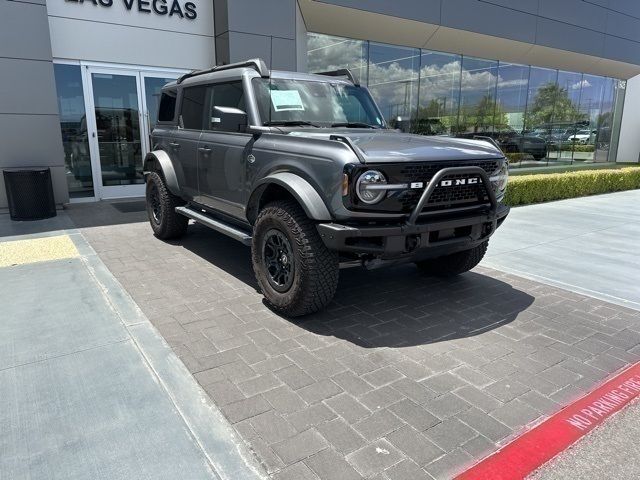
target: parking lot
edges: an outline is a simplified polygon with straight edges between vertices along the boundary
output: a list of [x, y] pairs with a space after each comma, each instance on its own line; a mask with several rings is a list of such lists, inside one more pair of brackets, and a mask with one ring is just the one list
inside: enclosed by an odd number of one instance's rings
[[423, 276], [411, 265], [376, 271], [342, 269], [338, 293], [328, 311], [293, 321], [268, 311], [255, 287], [248, 248], [208, 229], [193, 224], [186, 238], [169, 244], [153, 238], [140, 202], [73, 206], [68, 213], [97, 253], [178, 355], [274, 479], [397, 479], [448, 478], [491, 452], [528, 425], [588, 391], [616, 370], [640, 359], [640, 312], [599, 299], [484, 267], [449, 282]]

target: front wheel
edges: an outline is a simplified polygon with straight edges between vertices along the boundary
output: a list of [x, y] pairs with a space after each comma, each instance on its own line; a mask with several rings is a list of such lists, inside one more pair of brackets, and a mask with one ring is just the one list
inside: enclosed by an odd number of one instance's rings
[[448, 277], [458, 275], [466, 272], [474, 268], [481, 261], [485, 254], [488, 246], [488, 240], [471, 249], [436, 258], [415, 262], [419, 269], [427, 274], [444, 277]]
[[156, 236], [161, 239], [169, 239], [181, 237], [186, 232], [188, 224], [188, 218], [177, 213], [174, 209], [178, 206], [184, 205], [184, 201], [170, 192], [167, 187], [162, 176], [157, 172], [152, 172], [147, 175], [146, 182], [146, 207], [149, 220], [153, 231]]
[[252, 246], [252, 263], [256, 278], [268, 304], [275, 310], [287, 316], [294, 317], [319, 311], [331, 301], [337, 288], [339, 272], [338, 253], [328, 250], [321, 239], [314, 224], [297, 203], [290, 201], [277, 201], [267, 205], [259, 214], [254, 227]]

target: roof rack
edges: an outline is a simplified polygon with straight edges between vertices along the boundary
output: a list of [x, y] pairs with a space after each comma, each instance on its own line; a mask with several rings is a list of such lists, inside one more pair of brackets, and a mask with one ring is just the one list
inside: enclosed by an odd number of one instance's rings
[[333, 71], [319, 72], [314, 74], [320, 75], [331, 76], [335, 77], [346, 76], [354, 85], [359, 86], [359, 82], [356, 81], [355, 78], [350, 70], [345, 68], [346, 69], [338, 69]]
[[270, 74], [265, 62], [259, 58], [254, 58], [246, 61], [216, 66], [209, 69], [201, 70], [194, 70], [179, 77], [176, 82], [179, 85], [185, 80], [192, 77], [215, 72], [227, 70], [244, 67], [252, 67], [262, 76], [260, 77], [268, 78]]

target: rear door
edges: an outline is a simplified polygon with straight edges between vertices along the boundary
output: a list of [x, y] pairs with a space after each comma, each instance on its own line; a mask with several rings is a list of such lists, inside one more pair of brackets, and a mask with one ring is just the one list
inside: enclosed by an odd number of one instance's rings
[[199, 177], [200, 201], [207, 206], [238, 218], [244, 218], [246, 161], [252, 142], [252, 135], [247, 133], [225, 129], [225, 125], [217, 121], [214, 107], [230, 107], [246, 112], [245, 97], [241, 80], [210, 85], [207, 122], [199, 143]]
[[190, 198], [195, 198], [198, 194], [198, 144], [205, 122], [206, 111], [205, 107], [207, 98], [208, 87], [204, 85], [185, 87], [182, 91], [182, 97], [180, 103], [179, 126], [173, 133], [173, 137], [169, 145], [170, 154], [175, 161], [174, 165], [179, 166], [181, 173], [176, 174], [184, 180], [180, 184], [182, 192]]

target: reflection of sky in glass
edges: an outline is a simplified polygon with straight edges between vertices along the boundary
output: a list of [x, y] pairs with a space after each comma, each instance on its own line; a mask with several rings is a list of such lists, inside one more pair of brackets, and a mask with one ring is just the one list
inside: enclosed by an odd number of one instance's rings
[[[598, 76], [475, 58], [458, 55], [309, 33], [308, 42], [309, 50], [308, 63], [310, 72], [350, 67], [370, 89], [388, 120], [400, 115], [407, 119], [419, 107], [412, 123], [421, 125], [418, 131], [425, 134], [455, 133], [457, 127], [461, 130], [483, 127], [491, 107], [485, 108], [487, 96], [497, 101], [493, 118], [495, 127], [513, 129], [520, 131], [538, 128], [543, 125], [524, 125], [525, 122], [540, 123], [540, 118], [556, 117], [551, 121], [565, 123], [587, 120], [593, 128], [609, 127], [615, 102], [617, 80]], [[540, 108], [540, 89], [551, 85], [559, 87], [560, 91], [545, 89], [548, 99], [558, 94], [564, 107], [556, 112], [557, 105], [541, 105], [547, 113], [532, 115], [531, 111], [537, 100]]]
[[499, 63], [497, 98], [504, 111], [508, 113], [524, 112], [526, 106], [527, 96], [527, 90], [529, 71], [529, 67], [527, 66], [508, 63]]
[[383, 114], [388, 120], [400, 116], [411, 116], [415, 108], [418, 84], [418, 73], [420, 58], [420, 49], [405, 48], [373, 43], [369, 45], [369, 64], [368, 85]]

